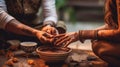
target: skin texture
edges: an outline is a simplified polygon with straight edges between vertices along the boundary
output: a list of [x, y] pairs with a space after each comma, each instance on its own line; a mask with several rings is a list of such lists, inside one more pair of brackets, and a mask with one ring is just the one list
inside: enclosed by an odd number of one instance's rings
[[[51, 43], [53, 39], [53, 34], [52, 36], [50, 32], [50, 34], [46, 32], [47, 30], [41, 31], [30, 27], [21, 23], [18, 21], [14, 19], [14, 20], [11, 21], [7, 24], [6, 29], [7, 31], [21, 35], [29, 36], [38, 38], [43, 44], [50, 43]], [[50, 31], [56, 30], [52, 27], [49, 27], [48, 31], [49, 30]], [[45, 28], [47, 28], [46, 26]], [[13, 29], [13, 27], [14, 27], [14, 28]], [[52, 29], [51, 30], [51, 28], [52, 28]]]
[[[66, 43], [63, 45], [69, 45], [69, 44], [78, 40], [81, 40], [82, 43], [83, 40], [90, 39], [96, 39], [94, 38], [95, 34], [91, 32], [95, 31], [93, 30], [88, 30], [90, 32], [85, 31], [87, 30], [81, 30], [83, 31], [81, 32], [85, 34], [79, 35], [80, 34], [76, 32], [72, 32], [60, 35], [56, 36], [55, 38], [59, 39], [57, 40], [56, 40], [55, 44], [56, 46], [61, 45], [62, 45], [62, 42]], [[118, 29], [114, 29], [102, 30], [106, 28], [107, 27], [102, 28], [104, 27], [100, 28], [97, 29], [99, 29], [98, 34], [98, 38], [102, 40], [104, 39], [105, 40], [111, 40], [115, 41], [113, 40], [119, 41], [120, 40], [119, 36], [120, 38], [120, 30]], [[79, 36], [80, 38], [78, 38]], [[88, 33], [89, 33], [89, 34], [88, 35]], [[81, 37], [81, 36], [82, 36], [83, 37]]]
[[53, 35], [57, 35], [58, 33], [58, 32], [55, 27], [50, 26], [52, 25], [48, 25], [44, 27], [43, 27], [41, 31], [43, 31]]
[[[79, 40], [79, 36], [78, 38], [79, 34], [78, 32], [70, 32], [72, 33], [62, 34], [55, 36], [55, 40], [56, 39], [54, 43], [55, 46], [67, 47], [69, 44], [78, 40]], [[81, 41], [82, 43], [82, 40]]]

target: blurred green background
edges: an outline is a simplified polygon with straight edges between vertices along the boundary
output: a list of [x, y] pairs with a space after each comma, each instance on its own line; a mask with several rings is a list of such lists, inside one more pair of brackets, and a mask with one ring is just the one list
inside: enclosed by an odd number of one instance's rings
[[[91, 30], [101, 26], [104, 25], [104, 4], [105, 0], [56, 0], [56, 6], [59, 19], [60, 20], [64, 21], [66, 24], [67, 28], [67, 32], [74, 32], [80, 30]], [[69, 47], [77, 49], [92, 50], [91, 45], [91, 44], [90, 40], [86, 40], [88, 41], [85, 41], [85, 43], [81, 43], [78, 41], [74, 43], [70, 44], [70, 46]]]
[[56, 0], [56, 4], [57, 12], [59, 19], [60, 20], [64, 21], [66, 23], [68, 31], [67, 29], [68, 32], [74, 31], [77, 31], [81, 29], [94, 29], [98, 27], [103, 25], [104, 23], [104, 4], [105, 0]]

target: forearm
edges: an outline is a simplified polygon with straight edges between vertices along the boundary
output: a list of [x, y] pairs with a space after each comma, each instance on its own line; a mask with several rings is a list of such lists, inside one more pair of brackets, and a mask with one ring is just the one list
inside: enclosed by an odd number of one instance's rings
[[114, 30], [110, 29], [112, 30], [80, 30], [79, 33], [79, 39], [98, 39], [107, 40], [111, 39], [118, 38], [119, 34], [119, 30], [115, 29], [117, 30], [113, 29]]
[[8, 23], [7, 24], [5, 28], [7, 31], [17, 34], [21, 35], [34, 36], [35, 36], [35, 35], [37, 31], [37, 30], [26, 25], [25, 25], [14, 19], [15, 20], [12, 20]]
[[98, 35], [98, 33], [97, 35], [98, 30], [79, 30], [78, 35], [79, 35], [79, 39], [96, 39]]
[[119, 39], [120, 33], [118, 29], [112, 29], [110, 30], [99, 30], [98, 33], [98, 39], [108, 39], [106, 40], [114, 39], [115, 40], [116, 38], [116, 41], [118, 37]]
[[[102, 34], [99, 34], [98, 31], [105, 30], [106, 33], [106, 30], [109, 30], [111, 28], [107, 24], [104, 25], [95, 29], [95, 30], [81, 30], [79, 31], [79, 38], [83, 38], [83, 39], [98, 39], [98, 35], [100, 37], [100, 39], [103, 38], [103, 36], [101, 36]], [[108, 34], [106, 35], [107, 36]], [[104, 37], [106, 37], [104, 36]]]

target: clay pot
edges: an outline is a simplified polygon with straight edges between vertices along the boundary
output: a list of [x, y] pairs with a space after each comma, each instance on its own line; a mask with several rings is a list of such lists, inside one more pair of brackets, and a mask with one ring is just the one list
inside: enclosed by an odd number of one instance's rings
[[38, 47], [36, 50], [36, 51], [40, 57], [42, 59], [46, 61], [47, 62], [64, 62], [70, 53], [71, 53], [72, 49], [68, 48], [62, 48], [56, 47], [52, 47], [40, 46], [42, 47]]

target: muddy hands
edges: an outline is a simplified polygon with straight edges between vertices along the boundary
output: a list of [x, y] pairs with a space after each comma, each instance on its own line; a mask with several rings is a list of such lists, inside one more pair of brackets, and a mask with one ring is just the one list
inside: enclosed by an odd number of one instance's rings
[[66, 47], [71, 43], [76, 41], [79, 40], [79, 33], [75, 32], [69, 32], [71, 33], [60, 34], [55, 36], [54, 39], [55, 39], [54, 44], [55, 46]]

